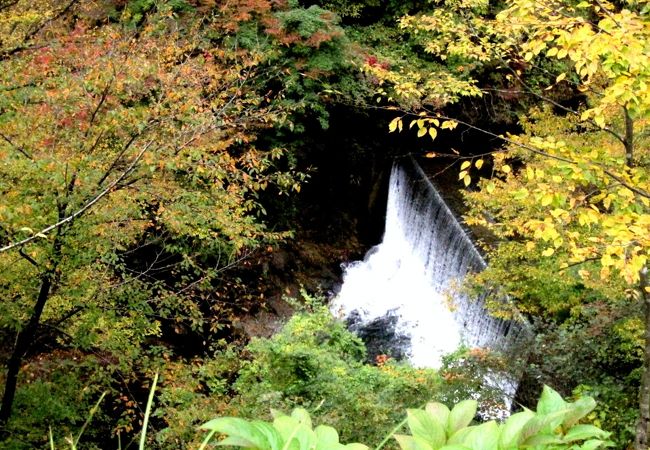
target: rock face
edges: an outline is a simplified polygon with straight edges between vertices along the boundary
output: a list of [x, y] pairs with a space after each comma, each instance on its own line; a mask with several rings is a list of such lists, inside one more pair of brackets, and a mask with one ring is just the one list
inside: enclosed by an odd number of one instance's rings
[[366, 323], [363, 323], [362, 319], [358, 312], [354, 311], [347, 317], [346, 322], [349, 329], [362, 339], [366, 346], [368, 359], [368, 363], [374, 363], [378, 355], [384, 355], [397, 360], [402, 360], [407, 358], [407, 352], [410, 347], [410, 337], [401, 333], [397, 330], [398, 316], [395, 310], [390, 310], [383, 316]]

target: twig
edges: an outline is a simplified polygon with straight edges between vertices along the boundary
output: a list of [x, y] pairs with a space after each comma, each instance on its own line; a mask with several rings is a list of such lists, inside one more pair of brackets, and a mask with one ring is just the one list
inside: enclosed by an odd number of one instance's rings
[[0, 248], [0, 253], [10, 250], [17, 247], [20, 247], [45, 235], [53, 230], [57, 229], [63, 225], [71, 222], [84, 213], [98, 202], [105, 196], [136, 168], [137, 164], [143, 155], [153, 142], [151, 141], [145, 145], [127, 169], [115, 180], [111, 183], [101, 192], [74, 213], [45, 228], [31, 236], [20, 241], [12, 243]]

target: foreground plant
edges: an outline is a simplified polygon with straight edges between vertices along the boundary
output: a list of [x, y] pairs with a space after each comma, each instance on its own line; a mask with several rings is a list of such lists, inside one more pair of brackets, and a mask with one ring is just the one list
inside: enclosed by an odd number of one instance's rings
[[[451, 410], [443, 404], [434, 402], [427, 404], [425, 409], [408, 409], [405, 422], [412, 435], [393, 434], [402, 450], [512, 450], [528, 448], [543, 450], [569, 449], [592, 450], [613, 446], [612, 442], [607, 440], [609, 433], [593, 425], [578, 423], [596, 407], [593, 397], [584, 397], [574, 402], [567, 402], [554, 390], [546, 386], [538, 402], [536, 412], [526, 409], [509, 417], [504, 423], [490, 421], [477, 425], [469, 426], [476, 415], [478, 403], [474, 400], [466, 400], [459, 403]], [[205, 448], [218, 432], [227, 436], [217, 445], [228, 445], [261, 450], [338, 450], [342, 449], [363, 450], [369, 448], [362, 444], [340, 444], [337, 432], [333, 428], [321, 425], [313, 429], [309, 414], [303, 408], [296, 408], [290, 416], [280, 415], [271, 424], [257, 420], [250, 421], [238, 418], [219, 418], [206, 423], [201, 428], [209, 432], [200, 448]], [[376, 449], [383, 447], [384, 441]]]

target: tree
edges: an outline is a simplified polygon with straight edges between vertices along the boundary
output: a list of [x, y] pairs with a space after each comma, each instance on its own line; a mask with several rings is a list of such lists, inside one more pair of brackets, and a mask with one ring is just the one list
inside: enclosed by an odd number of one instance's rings
[[[620, 279], [622, 284], [620, 296], [643, 304], [646, 327], [644, 375], [641, 383], [636, 448], [647, 448], [650, 419], [650, 288], [647, 280], [650, 227], [650, 189], [647, 130], [650, 113], [649, 88], [650, 62], [648, 2], [613, 2], [599, 1], [540, 1], [512, 0], [494, 17], [485, 14], [488, 2], [441, 2], [441, 11], [403, 19], [403, 26], [427, 34], [427, 49], [439, 58], [460, 58], [477, 66], [491, 65], [511, 84], [509, 88], [533, 96], [541, 104], [521, 119], [522, 135], [491, 135], [505, 142], [505, 147], [462, 161], [459, 177], [467, 186], [478, 177], [480, 192], [468, 195], [474, 209], [468, 222], [487, 226], [509, 245], [520, 245], [523, 252], [538, 252], [541, 258], [554, 258], [557, 269], [593, 285], [606, 286], [614, 276]], [[412, 118], [420, 136], [428, 134], [434, 138], [446, 117], [437, 105], [424, 102], [420, 117]], [[577, 109], [562, 101], [562, 91], [580, 100]], [[460, 22], [449, 19], [469, 11], [473, 19]]]
[[265, 55], [229, 44], [227, 32], [211, 40], [210, 29], [223, 30], [228, 21], [219, 15], [212, 21], [199, 14], [176, 15], [181, 2], [161, 2], [149, 12], [156, 15], [134, 28], [110, 19], [116, 7], [75, 0], [61, 8], [58, 2], [10, 2], [0, 8], [3, 41], [0, 107], [0, 193], [0, 263], [1, 321], [6, 340], [13, 343], [8, 360], [0, 418], [3, 428], [9, 420], [22, 362], [30, 350], [49, 336], [70, 347], [105, 352], [120, 361], [135, 357], [146, 338], [160, 335], [162, 321], [181, 322], [200, 329], [210, 314], [218, 325], [220, 304], [213, 290], [221, 272], [263, 243], [276, 242], [288, 234], [268, 231], [260, 217], [264, 214], [257, 195], [266, 188], [282, 194], [297, 189], [304, 178], [285, 158], [285, 149], [255, 145], [258, 134], [284, 124], [293, 109], [282, 100], [282, 89], [263, 95], [257, 94], [276, 73], [265, 66]]

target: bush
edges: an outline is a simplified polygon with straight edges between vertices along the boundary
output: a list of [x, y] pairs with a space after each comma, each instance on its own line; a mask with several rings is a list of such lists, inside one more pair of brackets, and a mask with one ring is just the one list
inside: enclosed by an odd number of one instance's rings
[[344, 324], [336, 320], [324, 306], [316, 306], [312, 312], [299, 313], [288, 322], [281, 332], [272, 338], [255, 340], [247, 347], [252, 359], [242, 370], [235, 386], [239, 396], [233, 401], [238, 404], [237, 415], [248, 417], [270, 418], [270, 408], [288, 411], [296, 407], [302, 407], [310, 411], [318, 420], [339, 430], [343, 439], [378, 443], [399, 419], [404, 408], [419, 406], [427, 399], [433, 398], [440, 384], [437, 374], [431, 370], [417, 369], [389, 361], [378, 366], [364, 365], [365, 349], [362, 342], [345, 328]]

